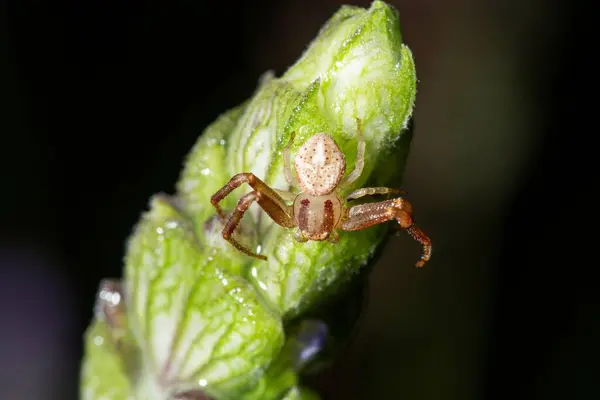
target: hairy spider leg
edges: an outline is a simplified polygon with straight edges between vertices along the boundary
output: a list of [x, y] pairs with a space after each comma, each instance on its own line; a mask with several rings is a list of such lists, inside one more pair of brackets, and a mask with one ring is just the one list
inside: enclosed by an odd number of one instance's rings
[[284, 172], [285, 178], [288, 184], [292, 187], [297, 187], [297, 178], [293, 175], [291, 165], [291, 147], [294, 141], [295, 136], [295, 132], [291, 132], [289, 141], [283, 150], [284, 166]]
[[259, 255], [249, 250], [234, 239], [232, 235], [242, 219], [243, 215], [253, 202], [257, 202], [262, 209], [271, 217], [273, 221], [283, 227], [290, 228], [294, 227], [293, 210], [292, 206], [288, 206], [284, 200], [272, 189], [252, 173], [242, 173], [233, 176], [228, 183], [224, 186], [211, 197], [211, 202], [216, 209], [221, 218], [225, 220], [225, 216], [218, 203], [243, 183], [247, 183], [255, 190], [241, 197], [235, 209], [228, 220], [222, 233], [223, 238], [229, 242], [239, 250], [251, 256], [259, 259], [266, 260], [265, 256]]
[[421, 259], [416, 263], [416, 267], [423, 267], [426, 262], [430, 260], [432, 252], [432, 247], [430, 238], [419, 228], [414, 223], [412, 217], [412, 207], [409, 202], [402, 198], [397, 198], [374, 203], [368, 203], [354, 206], [348, 209], [347, 213], [339, 228], [345, 231], [355, 231], [364, 229], [393, 219], [397, 220], [401, 228], [405, 229], [414, 239], [422, 245], [422, 252]]
[[406, 192], [402, 190], [393, 188], [381, 187], [371, 187], [369, 188], [362, 188], [355, 191], [346, 196], [346, 201], [356, 200], [357, 199], [366, 196], [376, 195], [391, 194], [389, 193], [396, 194], [406, 194]]
[[338, 232], [334, 230], [329, 235], [327, 239], [330, 243], [336, 244], [339, 242], [340, 238], [339, 234]]
[[246, 183], [256, 191], [260, 193], [273, 204], [273, 207], [268, 207], [268, 209], [264, 209], [275, 222], [284, 227], [294, 227], [293, 222], [291, 218], [292, 214], [292, 209], [287, 205], [285, 201], [276, 191], [272, 189], [252, 173], [241, 173], [233, 176], [230, 181], [215, 193], [211, 198], [211, 203], [216, 209], [219, 216], [225, 220], [225, 216], [219, 203], [221, 201], [234, 190], [244, 183]]
[[362, 173], [364, 166], [364, 157], [366, 144], [364, 138], [362, 134], [362, 121], [358, 118], [356, 118], [357, 130], [358, 141], [357, 148], [357, 155], [355, 164], [354, 169], [351, 173], [341, 180], [338, 186], [343, 187], [351, 184], [359, 178]]
[[285, 202], [293, 202], [297, 195], [296, 193], [293, 193], [289, 191], [286, 191], [278, 189], [272, 188]]

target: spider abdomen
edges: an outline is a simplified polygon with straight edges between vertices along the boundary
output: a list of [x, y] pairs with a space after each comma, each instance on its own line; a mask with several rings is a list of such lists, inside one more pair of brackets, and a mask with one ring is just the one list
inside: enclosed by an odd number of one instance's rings
[[342, 203], [336, 194], [331, 194], [320, 196], [313, 196], [303, 193], [296, 197], [294, 204], [294, 216], [296, 224], [306, 239], [319, 241], [327, 239], [329, 235], [335, 228], [340, 220], [342, 208]]

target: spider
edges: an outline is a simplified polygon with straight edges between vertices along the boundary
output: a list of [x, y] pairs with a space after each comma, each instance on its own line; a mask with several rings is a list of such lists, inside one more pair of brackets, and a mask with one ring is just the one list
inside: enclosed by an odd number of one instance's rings
[[[344, 198], [339, 195], [343, 189], [357, 180], [360, 176], [364, 167], [365, 142], [362, 136], [362, 124], [357, 119], [358, 146], [356, 163], [353, 171], [344, 177], [346, 164], [344, 155], [332, 137], [325, 133], [319, 133], [310, 137], [298, 150], [293, 161], [296, 176], [292, 175], [290, 150], [294, 141], [295, 133], [290, 134], [290, 139], [283, 151], [285, 179], [291, 187], [299, 188], [301, 192], [295, 193], [271, 188], [252, 173], [242, 173], [234, 175], [229, 182], [211, 197], [211, 202], [221, 219], [226, 222], [222, 233], [222, 237], [243, 253], [261, 260], [268, 260], [265, 256], [253, 252], [236, 241], [233, 234], [250, 205], [255, 202], [279, 225], [285, 228], [296, 228], [295, 239], [300, 242], [326, 240], [336, 244], [339, 240], [338, 230], [347, 231], [357, 231], [395, 219], [401, 228], [406, 230], [412, 237], [422, 245], [421, 259], [416, 263], [416, 267], [422, 267], [430, 259], [432, 250], [430, 238], [419, 228], [415, 226], [412, 216], [412, 207], [408, 201], [401, 197], [378, 202], [347, 206], [347, 202], [366, 196], [388, 194], [401, 194], [401, 190], [384, 187], [370, 187], [356, 190]], [[227, 220], [218, 203], [243, 183], [249, 184], [254, 190], [241, 197], [234, 211]]]

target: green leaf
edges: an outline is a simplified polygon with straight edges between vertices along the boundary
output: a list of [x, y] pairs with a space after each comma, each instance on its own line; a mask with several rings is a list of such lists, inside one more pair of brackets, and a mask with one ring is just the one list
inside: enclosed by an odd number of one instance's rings
[[[199, 226], [214, 213], [214, 209], [210, 202], [210, 196], [220, 188], [226, 180], [230, 178], [229, 173], [223, 165], [229, 142], [230, 132], [234, 129], [243, 113], [248, 108], [246, 103], [223, 114], [205, 130], [187, 157], [180, 181], [177, 184], [181, 199], [185, 204], [186, 209], [194, 220], [199, 222]], [[230, 202], [230, 206], [236, 204]]]
[[283, 344], [283, 329], [279, 316], [268, 307], [249, 283], [204, 255], [202, 248], [193, 231], [191, 223], [176, 206], [176, 202], [166, 196], [156, 196], [151, 203], [151, 210], [145, 214], [130, 241], [126, 260], [127, 304], [129, 326], [143, 351], [146, 374], [153, 375], [153, 380], [147, 380], [139, 389], [138, 394], [159, 391], [165, 394], [200, 388], [208, 394], [229, 397], [254, 386]]
[[86, 332], [85, 337], [85, 357], [82, 364], [81, 373], [81, 379], [80, 400], [95, 400], [99, 399], [114, 400], [119, 400], [134, 399], [126, 369], [124, 362], [121, 357], [111, 338], [110, 330], [106, 324], [102, 322], [97, 321], [92, 323]]

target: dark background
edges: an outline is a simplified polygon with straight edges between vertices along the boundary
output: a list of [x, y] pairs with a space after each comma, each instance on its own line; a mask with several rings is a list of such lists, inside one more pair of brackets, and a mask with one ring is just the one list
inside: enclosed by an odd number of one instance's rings
[[[596, 284], [585, 275], [594, 260], [591, 196], [586, 192], [598, 182], [590, 176], [595, 133], [592, 82], [596, 80], [591, 61], [598, 46], [585, 46], [592, 33], [591, 11], [578, 8], [583, 2], [449, 0], [392, 1], [399, 10], [404, 39], [414, 52], [419, 78], [415, 138], [404, 181], [420, 223], [434, 240], [434, 259], [423, 271], [410, 268], [419, 248], [403, 236], [393, 239], [372, 276], [370, 309], [356, 345], [326, 381], [325, 399], [493, 399], [497, 398], [550, 399], [598, 398], [593, 372], [599, 316], [591, 314]], [[76, 399], [82, 334], [90, 320], [99, 279], [120, 275], [124, 241], [154, 192], [172, 192], [184, 157], [207, 124], [252, 94], [260, 74], [270, 68], [281, 74], [298, 56], [329, 16], [341, 5], [341, 1], [99, 2], [4, 2], [0, 11], [0, 121], [2, 184], [0, 255], [0, 394], [9, 399]], [[369, 2], [356, 0], [352, 4], [367, 6]]]

